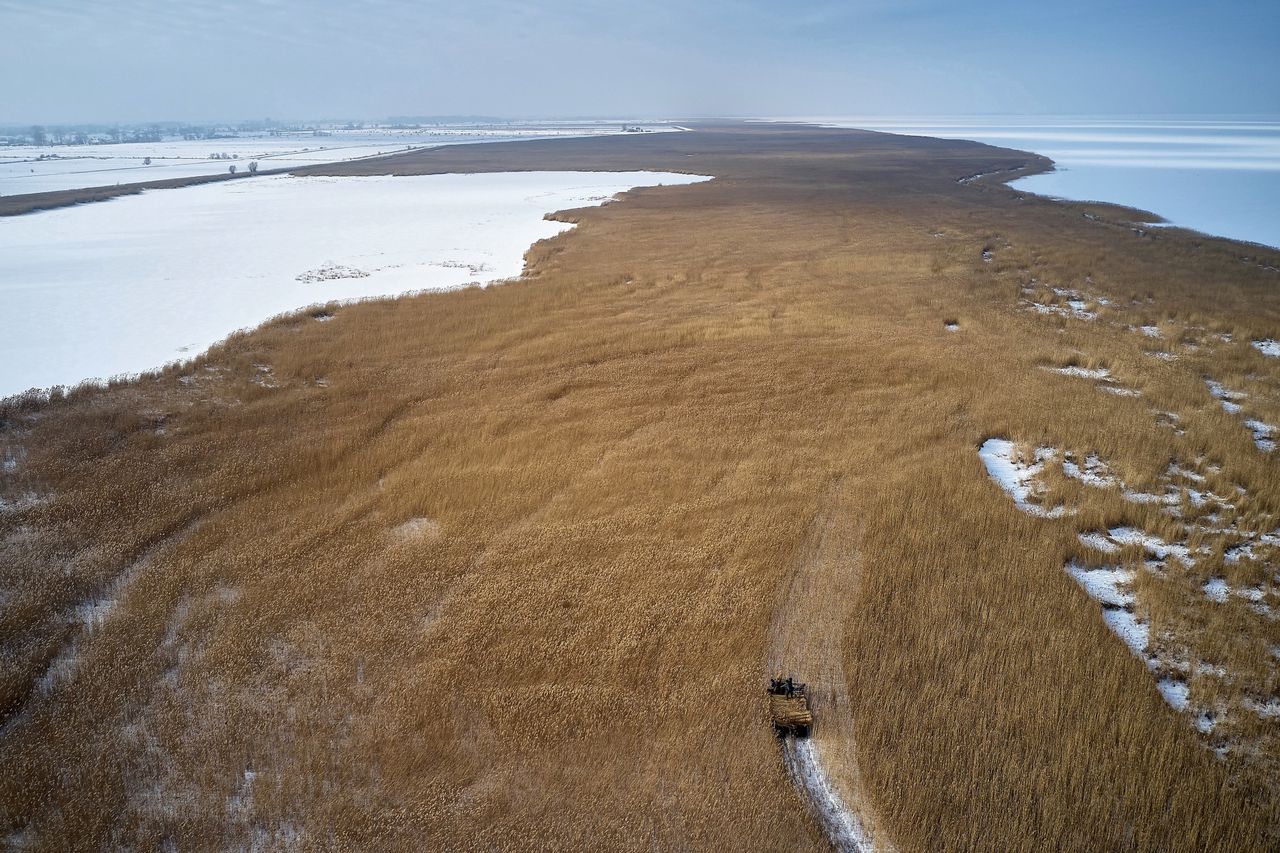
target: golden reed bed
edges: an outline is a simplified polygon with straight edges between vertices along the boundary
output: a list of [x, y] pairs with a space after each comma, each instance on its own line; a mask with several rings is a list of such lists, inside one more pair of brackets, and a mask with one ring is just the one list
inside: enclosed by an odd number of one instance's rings
[[[827, 836], [786, 774], [763, 691], [779, 662], [812, 687], [819, 743], [833, 784], [898, 850], [1263, 850], [1278, 844], [1276, 719], [1235, 713], [1207, 736], [1162, 700], [1151, 670], [1106, 629], [1100, 610], [1063, 569], [1069, 559], [1103, 562], [1076, 534], [1126, 525], [1174, 537], [1170, 515], [1049, 471], [1040, 499], [1077, 510], [1051, 520], [1024, 514], [987, 475], [976, 451], [987, 437], [1099, 456], [1133, 488], [1150, 487], [1173, 460], [1216, 466], [1215, 489], [1244, 488], [1233, 515], [1257, 529], [1280, 520], [1277, 462], [1206, 392], [1205, 376], [1246, 392], [1252, 416], [1280, 424], [1280, 366], [1248, 343], [1280, 335], [1278, 254], [1179, 232], [1134, 233], [1121, 209], [1044, 201], [968, 175], [1046, 164], [1034, 156], [977, 145], [788, 126], [704, 125], [689, 133], [440, 149], [327, 169], [328, 174], [527, 169], [666, 169], [717, 176], [708, 184], [634, 191], [614, 205], [563, 214], [581, 227], [531, 249], [523, 282], [332, 309], [329, 323], [305, 313], [234, 338], [188, 367], [59, 397], [10, 401], [0, 435], [8, 509], [1, 514], [0, 832], [33, 849], [275, 847], [377, 849], [821, 849]], [[1231, 707], [1276, 695], [1280, 626], [1235, 597], [1221, 604], [1199, 594], [1200, 573], [1272, 589], [1270, 557], [1229, 565], [1218, 551], [1190, 570], [1141, 577], [1137, 608], [1156, 634], [1180, 637], [1231, 677], [1191, 676], [1191, 701]], [[1042, 368], [1101, 367], [1141, 397], [1102, 393], [1096, 383]], [[1034, 308], [1067, 304], [1053, 286], [1082, 293], [1093, 319]], [[1156, 324], [1160, 339], [1126, 329]]]

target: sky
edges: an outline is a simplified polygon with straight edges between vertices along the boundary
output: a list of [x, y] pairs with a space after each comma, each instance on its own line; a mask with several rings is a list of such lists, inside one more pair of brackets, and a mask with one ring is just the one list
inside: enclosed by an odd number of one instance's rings
[[1275, 0], [1163, 0], [1159, 3], [1034, 0], [974, 2], [931, 0], [855, 0], [810, 2], [689, 0], [200, 0], [0, 0], [0, 124], [246, 119], [377, 118], [393, 115], [486, 115], [529, 118], [963, 114], [1280, 115], [1280, 3]]

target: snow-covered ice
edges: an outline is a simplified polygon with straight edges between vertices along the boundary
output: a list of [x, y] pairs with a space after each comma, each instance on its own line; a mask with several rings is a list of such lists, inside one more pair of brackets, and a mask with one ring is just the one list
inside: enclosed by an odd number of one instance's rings
[[[275, 315], [318, 303], [459, 287], [480, 278], [491, 282], [520, 275], [528, 246], [573, 226], [542, 219], [550, 211], [597, 205], [632, 187], [699, 182], [706, 177], [669, 173], [528, 172], [397, 177], [312, 177], [268, 176], [141, 194], [88, 205], [0, 219], [0, 304], [4, 305], [5, 333], [0, 339], [0, 395], [142, 371], [194, 356], [236, 330], [257, 325]], [[368, 274], [332, 275], [336, 269]]]
[[[320, 131], [222, 134], [213, 139], [184, 139], [173, 137], [153, 142], [93, 142], [64, 145], [17, 145], [0, 148], [0, 195], [26, 194], [223, 174], [234, 164], [240, 172], [247, 171], [248, 162], [257, 161], [262, 170], [288, 169], [360, 159], [446, 145], [573, 137], [624, 135], [618, 122], [563, 121], [555, 122], [516, 122], [482, 125], [440, 125], [428, 127], [396, 127], [330, 128]], [[645, 131], [675, 131], [671, 125], [645, 125]]]

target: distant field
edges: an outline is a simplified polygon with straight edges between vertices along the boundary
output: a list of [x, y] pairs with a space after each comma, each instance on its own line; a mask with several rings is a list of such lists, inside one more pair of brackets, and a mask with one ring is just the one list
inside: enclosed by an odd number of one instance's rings
[[[39, 193], [226, 174], [233, 165], [241, 174], [255, 161], [261, 170], [286, 169], [379, 156], [406, 150], [467, 143], [619, 134], [622, 124], [593, 122], [583, 123], [562, 122], [546, 124], [520, 124], [481, 126], [443, 126], [432, 128], [389, 128], [335, 129], [318, 134], [308, 132], [243, 134], [228, 138], [187, 140], [174, 138], [158, 142], [69, 145], [20, 145], [0, 147], [0, 196]], [[665, 126], [643, 125], [648, 130], [663, 130]]]
[[[661, 170], [715, 176], [709, 183], [632, 190], [617, 203], [558, 214], [579, 228], [533, 246], [518, 283], [316, 310], [235, 337], [193, 364], [126, 383], [9, 400], [0, 432], [0, 767], [0, 826], [12, 847], [349, 847], [361, 849], [821, 849], [866, 841], [894, 850], [1273, 850], [1280, 838], [1280, 487], [1273, 436], [1280, 436], [1280, 253], [1194, 235], [1134, 228], [1129, 210], [1027, 197], [992, 180], [1047, 169], [1043, 159], [992, 147], [809, 126], [702, 125], [689, 133], [461, 147], [303, 170], [307, 174], [416, 174], [526, 170]], [[766, 684], [777, 674], [809, 683], [816, 723], [811, 744], [782, 746], [769, 728]], [[843, 835], [821, 797], [823, 782], [859, 823]]]

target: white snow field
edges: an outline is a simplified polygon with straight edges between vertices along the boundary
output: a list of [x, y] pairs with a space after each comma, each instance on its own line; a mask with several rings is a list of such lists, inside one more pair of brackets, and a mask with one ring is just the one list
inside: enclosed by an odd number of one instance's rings
[[0, 293], [5, 333], [0, 338], [0, 398], [24, 391], [143, 371], [193, 357], [236, 330], [257, 325], [274, 316], [318, 303], [445, 289], [520, 276], [529, 245], [573, 227], [542, 219], [547, 212], [602, 204], [633, 187], [696, 183], [709, 177], [651, 172], [527, 172], [394, 177], [320, 177], [266, 176], [172, 190], [152, 191], [93, 204], [0, 219]]
[[[618, 122], [552, 122], [467, 126], [444, 125], [424, 128], [334, 128], [319, 132], [297, 132], [238, 134], [212, 139], [169, 138], [158, 142], [92, 143], [77, 145], [20, 145], [0, 147], [0, 195], [14, 195], [223, 174], [234, 164], [242, 174], [254, 160], [262, 170], [293, 168], [400, 153], [408, 149], [431, 148], [445, 145], [593, 136], [624, 135]], [[645, 131], [675, 131], [670, 125], [643, 125]]]

